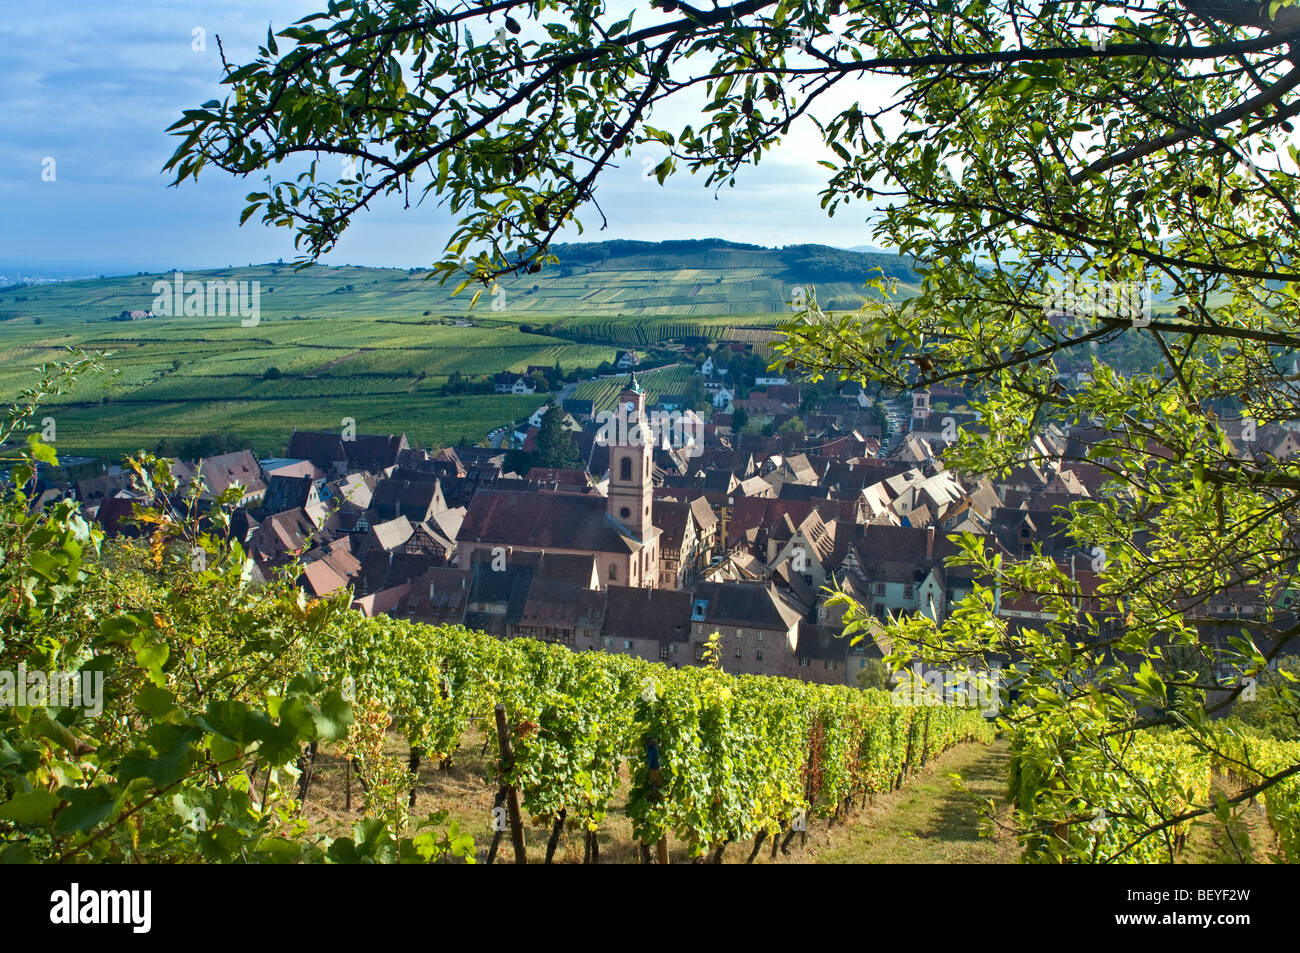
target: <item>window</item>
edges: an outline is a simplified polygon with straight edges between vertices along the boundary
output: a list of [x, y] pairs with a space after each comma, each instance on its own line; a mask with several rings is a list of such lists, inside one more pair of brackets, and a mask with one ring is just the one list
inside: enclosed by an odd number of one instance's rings
[[607, 637], [602, 638], [602, 643], [603, 647], [607, 649], [612, 646], [612, 638]]
[[622, 519], [626, 519], [630, 517], [630, 508], [625, 506], [620, 508], [620, 516]]
[[757, 640], [761, 642], [762, 641], [764, 640], [764, 633], [760, 631], [760, 632], [757, 633]]
[[904, 599], [909, 600], [913, 598], [914, 587], [909, 584], [904, 586]]
[[617, 580], [618, 576], [617, 571], [617, 566], [614, 564], [610, 564], [608, 571], [608, 578], [611, 580]]
[[809, 666], [809, 658], [800, 658], [799, 663], [800, 667], [805, 667]]
[[629, 482], [632, 478], [632, 461], [631, 457], [623, 457], [620, 462], [620, 480]]
[[659, 651], [659, 659], [663, 660], [667, 659], [669, 654], [669, 650], [668, 646], [661, 644]]
[[755, 661], [763, 661], [763, 653], [761, 649], [756, 652]]
[[632, 640], [623, 640], [623, 648], [626, 650], [631, 650], [633, 646]]
[[876, 583], [875, 590], [876, 595], [885, 595], [886, 591], [886, 587], [885, 583]]
[[739, 648], [737, 648], [734, 654], [736, 659], [740, 659], [742, 656], [742, 650]]
[[831, 671], [838, 670], [838, 661], [828, 660], [825, 663], [826, 669]]

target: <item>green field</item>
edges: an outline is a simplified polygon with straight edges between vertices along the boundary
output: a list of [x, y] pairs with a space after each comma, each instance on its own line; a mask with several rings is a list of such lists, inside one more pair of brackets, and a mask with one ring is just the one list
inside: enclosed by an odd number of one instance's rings
[[[679, 394], [685, 391], [688, 378], [694, 373], [693, 367], [677, 366], [637, 374], [637, 378], [645, 392], [647, 405], [657, 402], [663, 394]], [[573, 399], [592, 400], [597, 413], [614, 409], [619, 395], [626, 383], [626, 375], [617, 375], [580, 383], [571, 395]]]
[[[695, 337], [719, 340], [731, 329], [770, 327], [789, 316], [792, 288], [812, 286], [812, 276], [799, 272], [808, 252], [685, 242], [658, 246], [616, 242], [557, 249], [563, 263], [538, 274], [502, 281], [499, 292], [485, 292], [471, 312], [468, 292], [453, 298], [448, 287], [409, 270], [270, 264], [187, 273], [189, 280], [260, 282], [259, 321], [245, 328], [239, 315], [169, 316], [120, 323], [110, 319], [123, 311], [152, 309], [155, 283], [172, 275], [145, 274], [0, 289], [0, 399], [8, 401], [36, 379], [32, 368], [57, 356], [64, 345], [110, 352], [117, 378], [84, 381], [47, 410], [57, 424], [57, 444], [64, 453], [117, 454], [211, 433], [239, 436], [261, 453], [280, 452], [293, 428], [338, 428], [343, 417], [354, 418], [359, 432], [405, 432], [413, 443], [424, 446], [480, 439], [491, 428], [517, 420], [535, 409], [538, 398], [486, 395], [445, 396], [439, 392], [454, 372], [469, 378], [536, 365], [592, 369], [615, 358], [619, 349]], [[833, 262], [849, 261], [855, 275], [817, 284], [820, 301], [860, 301], [871, 257], [837, 252]], [[646, 378], [650, 399], [682, 389], [687, 368]], [[599, 381], [580, 384], [576, 396], [613, 406], [608, 384]]]

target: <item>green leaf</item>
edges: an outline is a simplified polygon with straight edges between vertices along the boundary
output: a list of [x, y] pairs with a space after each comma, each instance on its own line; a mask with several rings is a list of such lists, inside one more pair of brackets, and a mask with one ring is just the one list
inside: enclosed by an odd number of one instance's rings
[[105, 787], [98, 786], [87, 789], [64, 789], [64, 797], [70, 803], [56, 814], [53, 831], [57, 837], [88, 830], [108, 819], [113, 812], [117, 797]]
[[0, 819], [23, 825], [43, 825], [47, 823], [56, 809], [62, 802], [58, 796], [44, 789], [19, 794], [10, 800], [0, 805]]

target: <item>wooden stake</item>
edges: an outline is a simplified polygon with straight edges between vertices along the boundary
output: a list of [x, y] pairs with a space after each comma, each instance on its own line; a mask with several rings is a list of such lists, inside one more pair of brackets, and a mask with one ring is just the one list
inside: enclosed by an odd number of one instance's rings
[[423, 749], [419, 747], [411, 747], [408, 764], [408, 768], [412, 776], [412, 781], [408, 803], [408, 808], [414, 808], [416, 803], [417, 790], [418, 786], [418, 774], [422, 756]]
[[[489, 866], [494, 862], [504, 830], [503, 828], [497, 828], [494, 823], [494, 833], [488, 853], [486, 862]], [[494, 807], [493, 814], [494, 822], [497, 816], [496, 811], [503, 808], [506, 795], [506, 790], [504, 784], [498, 788], [494, 801]]]
[[[659, 753], [657, 739], [648, 739], [646, 743], [648, 772], [650, 781], [655, 790], [656, 798], [660, 796], [659, 791], [661, 784], [661, 772], [659, 762]], [[655, 850], [657, 862], [661, 864], [669, 864], [669, 858], [666, 834], [655, 843]]]
[[[516, 787], [510, 786], [507, 789], [507, 810], [510, 824], [516, 864], [527, 864], [526, 848], [522, 823], [519, 793]], [[513, 767], [513, 754], [504, 705], [498, 703], [495, 707], [495, 716], [499, 748], [502, 785]]]
[[567, 809], [562, 808], [555, 820], [550, 838], [547, 845], [545, 860], [546, 865], [551, 863], [558, 844], [559, 839], [564, 827]]
[[299, 785], [299, 795], [300, 807], [305, 808], [307, 798], [318, 750], [318, 742], [312, 741], [309, 746], [307, 751], [299, 762], [301, 773]]

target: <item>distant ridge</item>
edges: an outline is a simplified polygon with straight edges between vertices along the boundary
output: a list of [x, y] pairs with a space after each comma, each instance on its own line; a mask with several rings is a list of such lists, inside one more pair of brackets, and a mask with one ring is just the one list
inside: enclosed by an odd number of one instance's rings
[[[836, 310], [855, 309], [875, 294], [865, 285], [879, 275], [898, 282], [901, 297], [915, 293], [919, 281], [909, 260], [893, 252], [852, 250], [808, 243], [771, 247], [710, 238], [656, 242], [621, 240], [553, 245], [551, 250], [560, 261], [538, 273], [504, 277], [494, 287], [482, 289], [474, 311], [477, 320], [516, 320], [554, 324], [556, 318], [758, 316], [790, 313], [792, 300], [814, 288], [821, 307]], [[474, 288], [452, 298], [455, 281], [442, 286], [424, 270], [323, 264], [296, 271], [291, 263], [274, 262], [233, 268], [185, 269], [185, 279], [259, 281], [262, 313], [266, 319], [354, 315], [377, 318], [467, 314]], [[26, 314], [50, 320], [101, 321], [124, 310], [145, 310], [151, 305], [154, 281], [173, 279], [173, 272], [150, 273], [65, 281], [22, 289], [23, 301], [0, 291], [0, 319]]]

